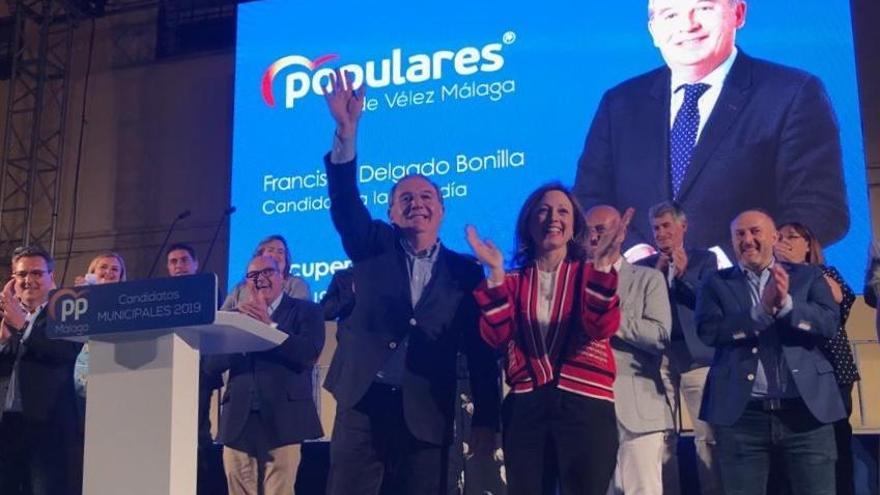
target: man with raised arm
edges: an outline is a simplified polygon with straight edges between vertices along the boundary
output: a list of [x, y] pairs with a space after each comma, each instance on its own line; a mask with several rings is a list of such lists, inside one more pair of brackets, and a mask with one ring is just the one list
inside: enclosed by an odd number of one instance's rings
[[357, 300], [340, 338], [325, 384], [337, 401], [337, 411], [332, 438], [329, 495], [351, 495], [389, 493], [404, 495], [445, 494], [446, 458], [452, 435], [456, 386], [456, 359], [459, 352], [466, 354], [474, 404], [472, 447], [484, 450], [492, 445], [497, 427], [500, 393], [498, 367], [495, 356], [478, 335], [478, 311], [472, 292], [482, 278], [482, 268], [472, 259], [447, 249], [440, 240], [439, 229], [445, 210], [438, 186], [421, 175], [404, 176], [391, 189], [387, 222], [372, 218], [360, 197], [356, 177], [356, 136], [365, 93], [353, 90], [342, 73], [337, 72], [326, 98], [336, 127], [331, 150], [325, 157], [331, 206], [330, 213], [345, 250], [353, 262]]

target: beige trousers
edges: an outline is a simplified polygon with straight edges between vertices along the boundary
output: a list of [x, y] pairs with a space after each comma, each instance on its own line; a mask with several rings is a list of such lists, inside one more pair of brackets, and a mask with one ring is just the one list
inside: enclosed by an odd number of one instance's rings
[[292, 495], [301, 458], [301, 444], [292, 444], [279, 447], [268, 452], [270, 460], [261, 463], [254, 457], [244, 452], [224, 446], [223, 451], [223, 462], [228, 484], [229, 495]]

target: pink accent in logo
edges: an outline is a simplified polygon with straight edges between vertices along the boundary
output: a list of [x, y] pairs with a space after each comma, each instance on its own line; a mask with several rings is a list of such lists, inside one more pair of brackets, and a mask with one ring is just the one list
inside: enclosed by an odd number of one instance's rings
[[55, 321], [58, 321], [56, 310], [57, 304], [60, 300], [68, 297], [74, 299], [80, 298], [90, 291], [87, 289], [64, 288], [55, 292], [50, 299], [47, 306], [50, 318]]
[[267, 106], [274, 108], [275, 104], [275, 100], [272, 89], [274, 79], [279, 72], [288, 67], [295, 65], [302, 66], [313, 71], [317, 68], [325, 63], [338, 58], [338, 54], [327, 54], [319, 57], [312, 61], [303, 56], [295, 55], [286, 56], [279, 59], [272, 63], [264, 73], [262, 78], [261, 87], [262, 96]]

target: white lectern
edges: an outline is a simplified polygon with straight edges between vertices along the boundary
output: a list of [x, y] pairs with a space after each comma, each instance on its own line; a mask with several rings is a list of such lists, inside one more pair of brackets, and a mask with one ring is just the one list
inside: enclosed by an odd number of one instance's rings
[[284, 342], [286, 334], [240, 313], [218, 312], [214, 324], [184, 327], [176, 329], [129, 331], [92, 336], [89, 340], [90, 362], [86, 419], [84, 473], [84, 495], [194, 495], [196, 490], [197, 428], [199, 354], [215, 354], [266, 350]]

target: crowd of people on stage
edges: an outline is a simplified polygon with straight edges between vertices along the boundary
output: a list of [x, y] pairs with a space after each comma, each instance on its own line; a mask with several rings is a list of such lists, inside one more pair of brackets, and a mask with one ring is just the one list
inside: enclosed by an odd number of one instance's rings
[[[357, 179], [357, 137], [365, 96], [340, 70], [331, 76], [325, 100], [336, 128], [325, 158], [331, 218], [353, 267], [338, 272], [320, 306], [312, 302], [308, 284], [290, 273], [291, 248], [280, 234], [262, 239], [220, 309], [238, 311], [288, 334], [284, 343], [268, 351], [205, 357], [200, 364], [198, 494], [291, 494], [295, 488], [303, 441], [324, 436], [314, 401], [313, 369], [325, 343], [325, 319], [338, 321], [337, 348], [323, 385], [338, 403], [331, 437], [328, 495], [419, 495], [447, 493], [449, 445], [454, 435], [459, 356], [466, 358], [473, 411], [467, 442], [471, 453], [486, 454], [501, 440], [509, 495], [655, 495], [681, 493], [676, 450], [682, 407], [692, 420], [700, 491], [705, 495], [765, 494], [769, 478], [782, 479], [777, 490], [797, 494], [854, 494], [850, 423], [853, 383], [860, 379], [845, 328], [855, 294], [835, 268], [825, 264], [821, 245], [838, 239], [848, 227], [836, 125], [821, 84], [811, 75], [750, 57], [734, 46], [735, 33], [746, 21], [743, 0], [649, 0], [649, 30], [667, 66], [627, 82], [605, 94], [589, 132], [573, 188], [554, 181], [537, 188], [524, 201], [512, 230], [516, 242], [509, 257], [473, 224], [464, 234], [472, 253], [452, 252], [439, 237], [446, 208], [439, 186], [420, 174], [404, 177], [391, 186], [387, 221], [372, 217], [360, 197]], [[0, 294], [0, 494], [58, 495], [79, 493], [82, 480], [83, 422], [88, 384], [88, 345], [46, 338], [46, 302], [55, 282], [53, 257], [38, 247], [27, 245], [12, 254], [12, 276]], [[127, 280], [122, 256], [108, 250], [97, 255], [76, 285], [114, 283]], [[181, 242], [166, 250], [167, 274], [172, 277], [196, 274], [200, 263], [193, 246]], [[875, 307], [880, 287], [880, 248], [867, 271], [865, 301]], [[223, 387], [217, 435], [212, 438], [208, 411], [211, 393]], [[642, 257], [626, 256], [626, 246], [651, 244]], [[719, 268], [722, 252], [734, 259], [731, 267]]]

